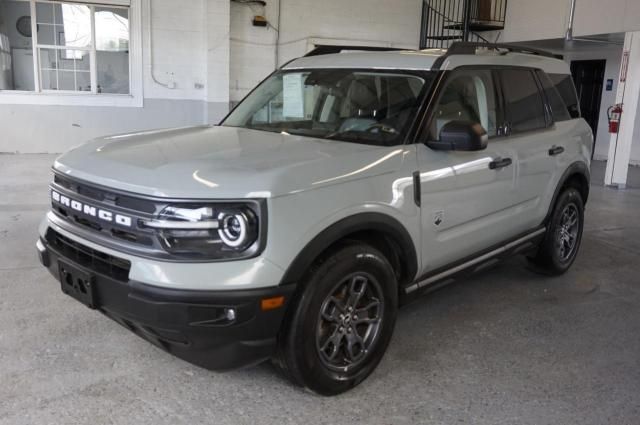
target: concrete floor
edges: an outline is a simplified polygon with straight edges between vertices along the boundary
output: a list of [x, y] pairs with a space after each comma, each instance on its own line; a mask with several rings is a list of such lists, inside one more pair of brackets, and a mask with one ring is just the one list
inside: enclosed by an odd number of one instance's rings
[[[402, 310], [390, 349], [381, 364], [364, 385], [340, 397], [323, 398], [304, 392], [283, 380], [269, 364], [224, 374], [207, 372], [170, 356], [97, 313], [93, 312], [60, 292], [56, 282], [37, 262], [34, 249], [37, 224], [47, 208], [47, 186], [52, 156], [24, 156], [0, 155], [0, 424], [166, 424], [189, 423], [242, 424], [326, 423], [399, 424], [437, 423], [516, 424], [638, 424], [640, 408], [640, 190], [617, 191], [594, 184], [587, 210], [586, 228], [581, 251], [571, 271], [561, 278], [548, 278], [530, 272], [521, 258], [514, 258], [482, 274], [440, 290]], [[640, 183], [640, 169], [632, 169], [631, 181]], [[602, 164], [597, 164], [594, 175], [602, 175]]]

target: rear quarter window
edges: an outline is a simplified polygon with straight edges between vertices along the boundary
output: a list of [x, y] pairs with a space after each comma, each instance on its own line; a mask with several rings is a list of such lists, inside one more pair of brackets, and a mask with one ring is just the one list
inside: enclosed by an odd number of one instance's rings
[[551, 80], [564, 102], [571, 118], [579, 118], [580, 114], [579, 103], [574, 84], [570, 74], [548, 74]]
[[555, 122], [564, 121], [571, 119], [568, 109], [560, 94], [558, 92], [555, 86], [547, 74], [544, 71], [538, 70], [536, 72], [541, 83]]

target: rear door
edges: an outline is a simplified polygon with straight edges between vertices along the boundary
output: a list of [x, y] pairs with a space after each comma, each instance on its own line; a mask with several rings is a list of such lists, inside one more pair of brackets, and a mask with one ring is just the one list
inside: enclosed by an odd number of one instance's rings
[[517, 207], [517, 223], [516, 227], [519, 232], [525, 232], [541, 224], [546, 212], [547, 207], [543, 202], [555, 186], [557, 165], [554, 157], [563, 153], [565, 138], [554, 125], [542, 88], [534, 70], [526, 68], [504, 68], [496, 71], [499, 78], [505, 109], [505, 139], [517, 152], [517, 162], [515, 166], [517, 184], [514, 194]]
[[464, 67], [454, 70], [447, 78], [433, 103], [430, 120], [421, 139], [426, 140], [438, 140], [440, 131], [448, 121], [459, 120], [480, 123], [490, 136], [486, 150], [472, 152], [456, 151], [435, 151], [421, 143], [416, 145], [420, 178], [423, 266], [421, 272], [425, 273], [476, 253], [513, 236], [520, 223], [515, 218], [514, 206], [517, 201], [515, 190], [517, 186], [515, 168], [518, 158], [515, 150], [507, 140], [500, 135], [499, 123], [503, 121], [494, 73], [490, 70]]

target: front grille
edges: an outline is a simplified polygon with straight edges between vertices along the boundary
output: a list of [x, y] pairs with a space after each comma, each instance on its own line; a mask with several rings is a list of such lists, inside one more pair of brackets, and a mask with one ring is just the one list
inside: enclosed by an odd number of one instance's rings
[[99, 202], [113, 205], [142, 213], [157, 214], [159, 206], [155, 202], [107, 190], [61, 176], [54, 173], [54, 183], [70, 191]]
[[96, 209], [104, 209], [113, 213], [118, 213], [131, 218], [130, 226], [121, 226], [113, 221], [100, 220], [95, 214], [91, 215], [79, 208], [73, 209], [70, 205], [52, 200], [52, 211], [62, 219], [107, 238], [118, 240], [122, 242], [150, 248], [158, 251], [161, 247], [155, 239], [155, 232], [151, 229], [140, 226], [140, 219], [147, 219], [153, 217], [166, 206], [166, 203], [139, 198], [84, 183], [67, 177], [54, 174], [54, 182], [50, 188], [62, 196], [66, 196]]
[[122, 282], [127, 282], [131, 265], [129, 261], [96, 250], [70, 239], [49, 227], [45, 237], [51, 248], [65, 257], [97, 273], [105, 275]]

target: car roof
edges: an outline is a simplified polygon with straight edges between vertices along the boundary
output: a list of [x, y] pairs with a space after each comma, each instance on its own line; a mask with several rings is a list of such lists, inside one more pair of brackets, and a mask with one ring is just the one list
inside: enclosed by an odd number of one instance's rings
[[281, 68], [285, 70], [306, 69], [332, 68], [399, 70], [451, 70], [461, 66], [471, 65], [480, 66], [520, 66], [541, 69], [548, 73], [561, 74], [570, 74], [569, 66], [563, 60], [548, 56], [490, 49], [478, 49], [475, 54], [451, 54], [445, 49], [428, 49], [424, 50], [386, 51], [345, 51], [338, 53], [307, 56], [295, 59]]

